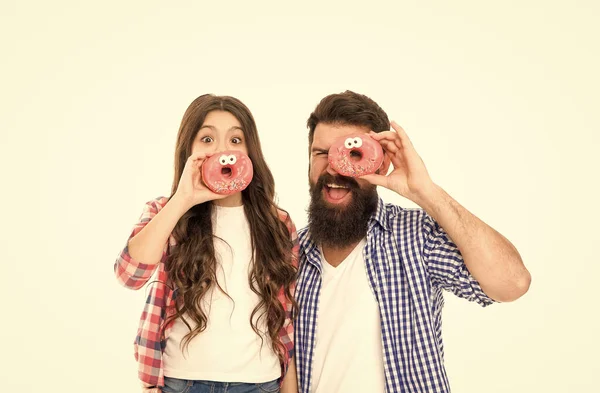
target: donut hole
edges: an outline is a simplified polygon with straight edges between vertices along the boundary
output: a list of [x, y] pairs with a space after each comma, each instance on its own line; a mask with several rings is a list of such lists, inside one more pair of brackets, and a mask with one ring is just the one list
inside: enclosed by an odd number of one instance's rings
[[360, 161], [363, 157], [363, 155], [360, 151], [356, 150], [351, 150], [349, 155], [351, 160], [355, 162], [356, 162]]
[[225, 177], [230, 178], [232, 175], [232, 169], [229, 167], [225, 167], [221, 169], [221, 174]]

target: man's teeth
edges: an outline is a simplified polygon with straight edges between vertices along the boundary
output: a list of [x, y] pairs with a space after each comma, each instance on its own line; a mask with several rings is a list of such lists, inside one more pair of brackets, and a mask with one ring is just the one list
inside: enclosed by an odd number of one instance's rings
[[347, 188], [349, 187], [339, 185], [337, 184], [329, 183], [331, 184], [327, 184], [327, 187], [332, 188]]

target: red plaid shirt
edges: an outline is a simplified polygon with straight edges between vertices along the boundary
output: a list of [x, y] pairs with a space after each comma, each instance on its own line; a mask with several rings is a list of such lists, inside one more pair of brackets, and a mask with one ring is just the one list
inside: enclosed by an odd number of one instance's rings
[[[155, 265], [150, 265], [133, 259], [130, 255], [126, 246], [117, 258], [114, 269], [118, 281], [127, 288], [138, 289], [145, 285], [156, 271], [157, 276], [150, 286], [150, 291], [140, 320], [137, 334], [134, 344], [134, 351], [135, 357], [138, 362], [138, 375], [146, 392], [159, 392], [164, 385], [164, 376], [162, 355], [173, 323], [165, 327], [165, 336], [161, 338], [160, 329], [167, 316], [175, 313], [174, 301], [175, 297], [174, 292], [167, 284], [167, 275], [164, 264], [170, 246], [176, 245], [172, 235], [163, 251], [161, 261]], [[284, 376], [294, 352], [293, 329], [291, 317], [291, 304], [286, 298], [282, 287], [278, 296], [287, 314], [286, 320], [279, 334], [281, 340], [285, 348], [284, 361], [281, 365], [282, 372], [281, 376]], [[129, 239], [138, 234], [145, 226], [168, 202], [168, 198], [161, 197], [147, 203], [138, 223], [134, 228]], [[297, 266], [299, 245], [295, 227], [287, 212], [278, 211], [280, 219], [286, 224], [293, 244], [292, 254], [293, 258], [292, 263]]]

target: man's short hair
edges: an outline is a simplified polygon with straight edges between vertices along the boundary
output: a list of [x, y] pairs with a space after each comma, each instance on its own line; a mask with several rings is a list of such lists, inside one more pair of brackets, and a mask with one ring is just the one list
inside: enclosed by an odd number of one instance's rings
[[339, 125], [349, 125], [364, 126], [375, 132], [385, 131], [390, 129], [390, 123], [387, 115], [377, 103], [367, 96], [347, 90], [342, 93], [329, 95], [322, 99], [308, 119], [307, 124], [309, 131], [309, 152], [313, 142], [315, 127], [320, 123]]

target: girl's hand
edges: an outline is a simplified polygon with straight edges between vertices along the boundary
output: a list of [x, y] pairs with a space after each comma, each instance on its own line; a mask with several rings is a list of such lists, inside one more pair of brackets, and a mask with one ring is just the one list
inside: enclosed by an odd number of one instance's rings
[[212, 200], [221, 199], [226, 197], [226, 195], [217, 194], [208, 189], [202, 180], [201, 167], [205, 159], [206, 159], [211, 155], [204, 153], [194, 153], [187, 160], [176, 191], [174, 197], [178, 200], [185, 204], [188, 209], [196, 205]]

